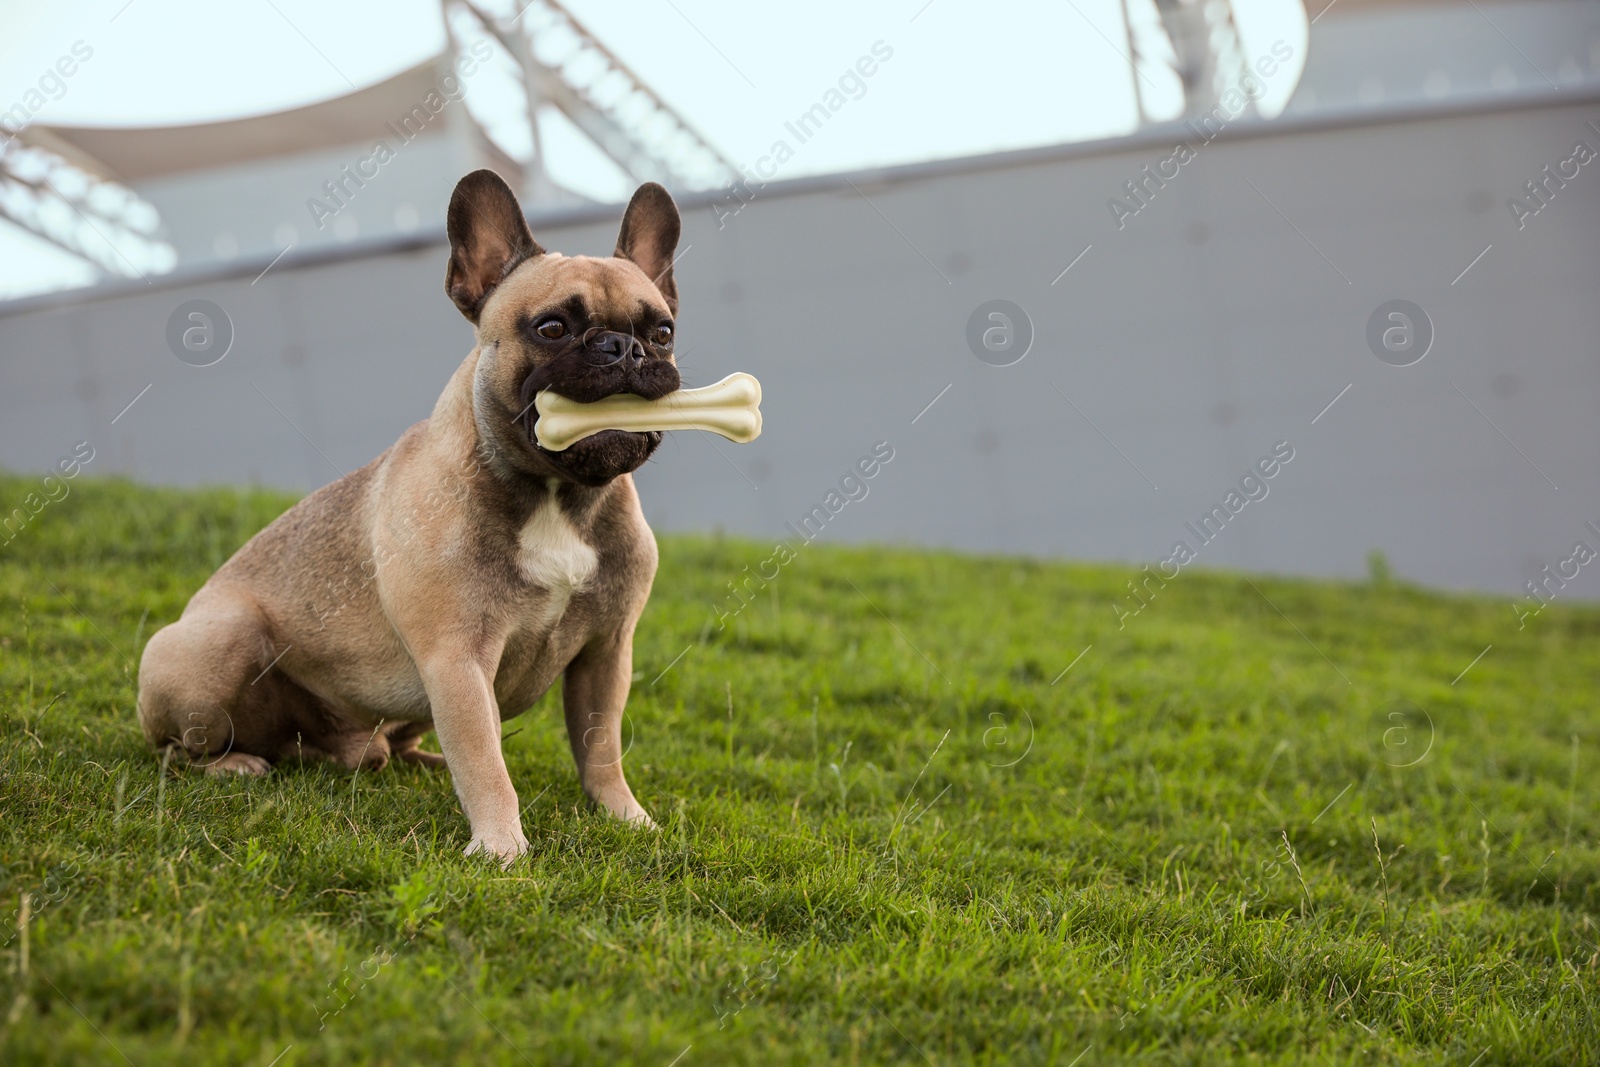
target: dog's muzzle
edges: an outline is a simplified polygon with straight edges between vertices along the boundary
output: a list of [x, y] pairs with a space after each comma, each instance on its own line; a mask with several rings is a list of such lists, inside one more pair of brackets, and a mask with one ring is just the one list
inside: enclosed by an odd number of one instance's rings
[[635, 470], [647, 460], [663, 439], [661, 432], [606, 432], [589, 437], [558, 453], [545, 451], [537, 441], [534, 398], [544, 390], [586, 405], [614, 395], [629, 393], [652, 401], [679, 390], [682, 381], [672, 360], [650, 355], [643, 343], [628, 333], [596, 327], [573, 339], [560, 353], [531, 368], [521, 386], [517, 420], [530, 445], [543, 454], [546, 460], [557, 463], [564, 474], [586, 485], [599, 485], [620, 474]]

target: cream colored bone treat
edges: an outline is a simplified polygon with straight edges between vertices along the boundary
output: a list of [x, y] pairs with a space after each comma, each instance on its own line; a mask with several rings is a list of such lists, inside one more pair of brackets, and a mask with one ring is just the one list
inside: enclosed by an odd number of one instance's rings
[[737, 372], [716, 383], [702, 388], [675, 391], [653, 401], [631, 394], [617, 394], [592, 403], [581, 403], [546, 390], [537, 394], [534, 404], [539, 416], [534, 428], [538, 443], [549, 451], [562, 451], [577, 441], [607, 429], [641, 432], [696, 429], [712, 432], [739, 443], [747, 443], [759, 436], [762, 427], [760, 382], [750, 374]]

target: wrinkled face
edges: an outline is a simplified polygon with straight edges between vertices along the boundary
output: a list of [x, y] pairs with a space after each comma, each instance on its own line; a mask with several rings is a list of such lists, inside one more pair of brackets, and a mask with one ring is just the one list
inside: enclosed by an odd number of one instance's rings
[[519, 266], [487, 302], [478, 327], [486, 356], [480, 356], [480, 401], [491, 401], [495, 416], [514, 423], [519, 445], [532, 450], [540, 464], [583, 485], [599, 485], [640, 467], [660, 444], [662, 434], [607, 430], [583, 439], [556, 453], [543, 449], [533, 437], [538, 415], [533, 408], [534, 396], [545, 389], [586, 404], [620, 392], [656, 399], [679, 388], [680, 380], [673, 356], [674, 318], [663, 296], [632, 261], [544, 254]]
[[461, 180], [452, 199], [448, 223], [452, 249], [445, 287], [457, 306], [478, 326], [479, 354], [473, 382], [473, 404], [479, 432], [500, 453], [533, 474], [598, 486], [640, 467], [660, 444], [661, 434], [608, 430], [580, 440], [559, 453], [546, 450], [535, 439], [534, 397], [545, 389], [585, 404], [621, 392], [657, 399], [679, 388], [680, 380], [673, 354], [677, 300], [671, 265], [680, 227], [676, 208], [662, 187], [647, 183], [636, 193], [625, 214], [615, 257], [603, 258], [547, 253], [534, 242], [511, 192], [493, 172], [479, 171]]

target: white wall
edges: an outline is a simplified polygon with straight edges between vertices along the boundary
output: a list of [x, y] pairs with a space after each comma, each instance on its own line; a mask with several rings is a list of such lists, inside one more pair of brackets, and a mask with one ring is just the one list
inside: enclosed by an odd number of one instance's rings
[[[680, 267], [680, 356], [689, 384], [706, 384], [737, 368], [758, 374], [766, 390], [764, 437], [745, 447], [695, 434], [676, 434], [638, 480], [656, 527], [781, 537], [876, 440], [891, 441], [897, 456], [827, 528], [826, 541], [901, 541], [987, 551], [1144, 562], [1166, 557], [1185, 529], [1281, 439], [1296, 457], [1199, 557], [1203, 565], [1357, 578], [1370, 548], [1384, 551], [1399, 576], [1437, 585], [1515, 593], [1539, 566], [1561, 559], [1600, 517], [1600, 301], [1600, 160], [1586, 166], [1519, 232], [1505, 200], [1581, 140], [1600, 150], [1600, 101], [1335, 128], [1291, 128], [1211, 143], [1119, 231], [1106, 204], [1124, 182], [1171, 151], [1156, 139], [769, 188], [720, 230], [707, 203], [687, 207]], [[253, 284], [260, 262], [236, 275], [133, 288], [57, 306], [41, 300], [0, 312], [0, 466], [41, 471], [85, 438], [99, 451], [89, 470], [179, 484], [251, 481], [307, 489], [368, 461], [429, 409], [472, 336], [441, 290], [446, 250], [439, 243], [306, 264], [290, 256]], [[174, 307], [195, 296], [221, 304], [238, 331], [232, 352], [214, 367], [192, 368], [169, 353], [163, 331]], [[1037, 338], [1021, 363], [997, 369], [974, 358], [964, 338], [968, 314], [988, 298], [1011, 299], [1030, 315]], [[1364, 341], [1369, 314], [1396, 296], [1423, 306], [1437, 331], [1430, 354], [1405, 369], [1380, 363]], [[535, 226], [542, 243], [569, 252], [608, 253], [616, 220]], [[1564, 596], [1596, 595], [1587, 574]]]

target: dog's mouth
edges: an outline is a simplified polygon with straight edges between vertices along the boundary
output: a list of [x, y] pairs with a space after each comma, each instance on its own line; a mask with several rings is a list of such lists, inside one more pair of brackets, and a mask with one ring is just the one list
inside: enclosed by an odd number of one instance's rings
[[537, 441], [534, 431], [530, 426], [528, 440], [544, 456], [555, 459], [606, 449], [623, 442], [634, 441], [644, 442], [653, 450], [663, 439], [660, 431], [637, 432], [614, 429], [602, 430], [579, 439], [558, 452], [546, 448]]
[[535, 436], [538, 414], [533, 405], [536, 396], [545, 389], [580, 403], [591, 403], [616, 394], [635, 394], [654, 401], [678, 389], [682, 383], [675, 364], [666, 359], [646, 357], [636, 339], [608, 332], [597, 338], [592, 331], [566, 351], [532, 368], [520, 388], [518, 420], [531, 448], [543, 459], [582, 484], [599, 485], [642, 466], [661, 443], [662, 432], [634, 432], [610, 429], [582, 438], [558, 453], [541, 447]]
[[660, 431], [634, 432], [615, 429], [607, 429], [577, 440], [561, 451], [551, 451], [539, 444], [535, 435], [536, 412], [530, 411], [526, 429], [529, 446], [545, 464], [574, 481], [590, 487], [601, 486], [622, 475], [636, 471], [648, 461], [663, 439]]

